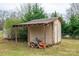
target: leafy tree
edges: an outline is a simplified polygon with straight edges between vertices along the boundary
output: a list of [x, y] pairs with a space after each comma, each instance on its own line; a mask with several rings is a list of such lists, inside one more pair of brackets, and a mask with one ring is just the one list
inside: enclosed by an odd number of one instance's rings
[[[23, 8], [21, 13], [22, 13], [22, 18], [21, 18], [23, 20], [23, 22], [27, 22], [27, 21], [30, 21], [35, 19], [40, 19], [40, 18], [47, 18], [47, 15], [44, 13], [44, 10], [39, 6], [39, 4], [36, 3], [35, 4], [27, 4], [28, 5], [24, 4], [24, 6], [22, 5], [21, 8]], [[27, 33], [27, 30], [20, 30], [20, 36], [21, 38], [25, 38], [28, 35], [24, 33]], [[24, 9], [24, 10], [23, 10]], [[22, 12], [23, 12], [23, 13]]]
[[79, 3], [73, 3], [71, 4], [69, 9], [67, 9], [67, 17], [69, 21], [69, 23], [67, 24], [67, 28], [66, 31], [67, 29], [67, 34], [68, 34], [74, 38], [77, 36], [79, 36]]
[[4, 26], [3, 31], [6, 36], [6, 38], [9, 38], [10, 39], [12, 35], [12, 31], [13, 33], [12, 28], [12, 27], [14, 24], [18, 24], [23, 22], [21, 19], [11, 18], [7, 19], [6, 20], [4, 23]]
[[40, 7], [39, 6], [36, 2], [35, 6], [34, 4], [32, 10], [33, 13], [32, 14], [34, 15], [33, 18], [34, 19], [46, 18], [47, 16], [44, 12], [44, 10]]
[[74, 36], [79, 35], [79, 16], [77, 15], [72, 15], [70, 18], [70, 26], [69, 31], [71, 36]]
[[67, 30], [67, 24], [65, 20], [64, 21], [62, 16], [60, 17], [61, 19], [61, 24], [62, 34], [63, 36], [66, 35], [66, 30], [67, 32], [66, 28]]
[[4, 26], [6, 29], [11, 28], [13, 28], [11, 27], [15, 24], [21, 23], [23, 21], [19, 19], [14, 18], [16, 19], [13, 18], [13, 19], [8, 18], [10, 19], [6, 19], [5, 24], [4, 22]]
[[29, 21], [34, 19], [47, 18], [47, 15], [45, 14], [43, 9], [36, 3], [37, 4], [30, 5], [32, 4], [28, 4], [28, 7], [26, 12], [23, 18], [21, 18], [25, 21], [23, 22]]

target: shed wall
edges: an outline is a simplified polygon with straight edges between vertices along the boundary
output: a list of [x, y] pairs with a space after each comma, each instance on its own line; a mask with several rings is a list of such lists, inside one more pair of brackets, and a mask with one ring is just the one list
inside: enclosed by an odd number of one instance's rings
[[54, 36], [53, 35], [54, 38], [54, 42], [55, 44], [60, 42], [61, 40], [61, 24], [59, 20], [55, 20], [54, 23], [53, 27], [54, 31], [53, 30]]
[[61, 42], [61, 22], [58, 22], [58, 42]]
[[30, 41], [34, 41], [36, 37], [41, 40], [45, 40], [45, 31], [46, 29], [46, 45], [59, 43], [61, 40], [61, 22], [59, 20], [55, 20], [52, 25], [52, 23], [47, 24], [45, 28], [45, 30], [44, 31], [44, 26], [42, 25], [37, 25], [31, 26], [29, 30], [30, 30], [30, 35], [29, 38], [30, 36]]
[[[40, 39], [41, 40], [45, 40], [46, 41], [46, 45], [49, 45], [53, 43], [53, 35], [52, 24], [51, 23], [47, 25], [46, 24], [45, 31], [44, 33], [44, 26], [42, 25], [35, 25], [31, 27], [30, 28], [30, 41], [34, 41], [34, 40], [36, 37]], [[45, 35], [46, 32], [46, 36]], [[46, 37], [46, 39], [44, 38]]]
[[46, 28], [46, 44], [48, 45], [53, 44], [53, 34], [52, 30], [53, 32], [52, 28], [52, 24], [51, 23], [47, 25]]
[[43, 26], [41, 25], [35, 25], [31, 27], [30, 28], [30, 41], [34, 41], [36, 37], [41, 40], [44, 40], [44, 35]]

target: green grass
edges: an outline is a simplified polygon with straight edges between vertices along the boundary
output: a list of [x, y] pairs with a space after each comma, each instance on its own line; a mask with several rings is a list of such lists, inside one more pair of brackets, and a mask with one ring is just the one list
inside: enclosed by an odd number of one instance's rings
[[3, 31], [0, 31], [0, 39], [2, 39]]
[[69, 56], [74, 56], [72, 55], [76, 56], [79, 55], [79, 40], [63, 39], [62, 40], [61, 44], [57, 45], [55, 45], [51, 47], [44, 49], [43, 49], [29, 48], [26, 43], [22, 43], [18, 42], [17, 46], [15, 43], [16, 42], [4, 40], [0, 40], [0, 55], [3, 56], [57, 56], [62, 55], [66, 56], [64, 55]]
[[79, 40], [73, 40], [63, 39], [61, 44], [57, 45], [55, 45], [51, 47], [45, 49], [41, 49], [31, 48], [27, 47], [27, 44], [25, 43], [18, 43], [16, 46], [15, 42], [11, 41], [3, 40], [0, 42], [0, 55], [1, 55], [4, 56], [2, 55], [11, 56], [31, 56], [36, 55], [34, 56], [41, 55], [49, 55], [47, 56], [52, 55], [56, 56], [59, 55], [72, 55], [70, 56], [75, 55], [79, 55]]

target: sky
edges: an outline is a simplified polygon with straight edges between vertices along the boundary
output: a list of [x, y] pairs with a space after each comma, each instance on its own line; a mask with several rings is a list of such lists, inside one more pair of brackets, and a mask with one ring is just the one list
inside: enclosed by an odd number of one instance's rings
[[[65, 0], [62, 0], [61, 2], [59, 1], [54, 0], [53, 2], [51, 1], [49, 2], [49, 0], [39, 0], [39, 1], [37, 0], [34, 1], [33, 0], [0, 0], [0, 10], [10, 10], [10, 11], [13, 11], [20, 8], [20, 4], [27, 3], [30, 1], [31, 3], [36, 3], [36, 2], [39, 2], [39, 3], [42, 2], [40, 6], [43, 7], [44, 11], [49, 14], [53, 12], [55, 12], [55, 11], [58, 12], [59, 14], [62, 14], [65, 17], [66, 16], [66, 11], [67, 9], [70, 8], [70, 3], [66, 3], [66, 1], [70, 1], [70, 0], [67, 0], [65, 1]], [[73, 2], [74, 0], [70, 2]], [[62, 3], [64, 1], [64, 3]], [[60, 2], [60, 3], [59, 2]]]
[[51, 13], [55, 11], [61, 14], [66, 15], [66, 11], [69, 7], [70, 9], [70, 3], [43, 3], [41, 6], [44, 8], [45, 12]]
[[[65, 16], [66, 12], [66, 11], [69, 7], [70, 9], [70, 3], [41, 3], [41, 7], [44, 7], [42, 8], [46, 11], [44, 12], [50, 13], [56, 11], [59, 13], [64, 14]], [[19, 10], [20, 4], [21, 3], [0, 3], [0, 10], [16, 10], [18, 8]]]

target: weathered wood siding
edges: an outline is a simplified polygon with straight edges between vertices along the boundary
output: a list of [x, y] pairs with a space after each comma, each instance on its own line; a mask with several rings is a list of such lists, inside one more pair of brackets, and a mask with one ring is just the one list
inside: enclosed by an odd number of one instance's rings
[[46, 44], [49, 45], [53, 43], [52, 35], [53, 37], [52, 28], [52, 24], [51, 23], [47, 25], [46, 28]]
[[55, 44], [60, 42], [61, 40], [61, 24], [59, 20], [55, 20], [53, 26], [54, 31], [53, 32], [54, 42]]
[[58, 43], [61, 42], [61, 35], [62, 37], [61, 32], [61, 22], [59, 20], [58, 25]]
[[[45, 40], [46, 41], [46, 45], [49, 45], [53, 43], [53, 38], [52, 40], [53, 35], [52, 30], [53, 32], [52, 28], [52, 24], [51, 23], [47, 25], [46, 24], [45, 31], [44, 33], [44, 26], [42, 25], [37, 25], [30, 27], [30, 41], [33, 41], [36, 37], [42, 40]], [[46, 36], [43, 34], [45, 34], [46, 31]], [[46, 37], [46, 40], [45, 38]]]
[[59, 43], [61, 40], [61, 22], [59, 20], [55, 20], [53, 23], [50, 23], [46, 25], [46, 26], [44, 30], [44, 25], [36, 25], [30, 26], [29, 31], [30, 31], [29, 35], [30, 33], [29, 38], [30, 36], [30, 41], [34, 41], [34, 40], [36, 37], [40, 39], [41, 40], [45, 40], [46, 44], [47, 45]]
[[44, 40], [44, 35], [43, 26], [41, 25], [35, 25], [31, 27], [30, 28], [30, 41], [33, 41], [36, 37], [42, 40]]

